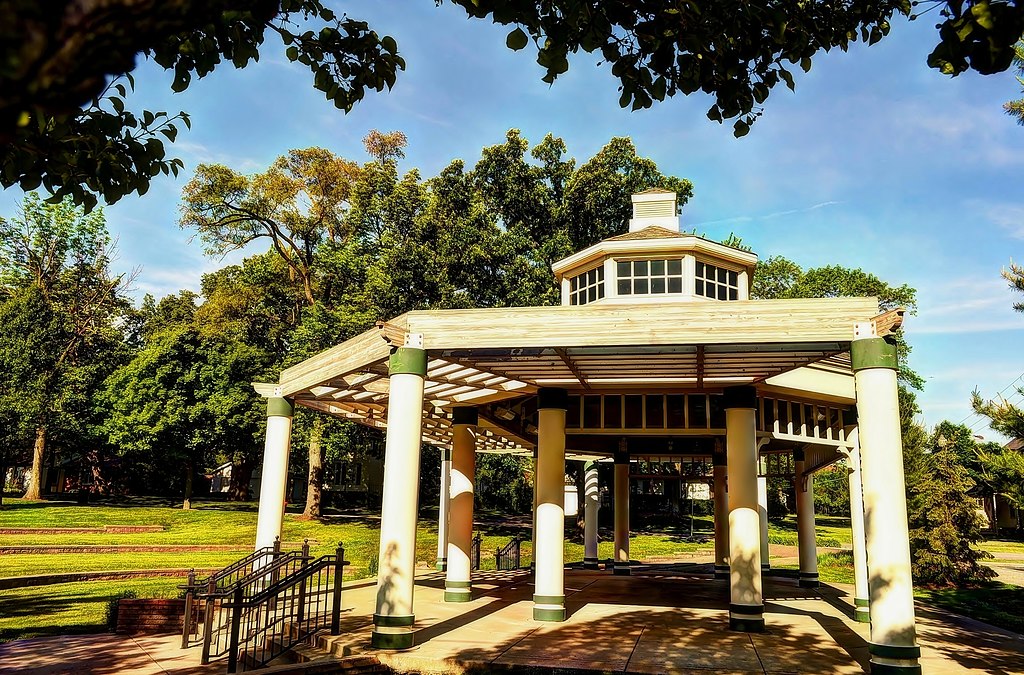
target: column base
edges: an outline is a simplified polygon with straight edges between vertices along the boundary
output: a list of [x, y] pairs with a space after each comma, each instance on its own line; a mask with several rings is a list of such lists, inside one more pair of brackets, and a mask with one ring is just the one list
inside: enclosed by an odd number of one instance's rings
[[729, 618], [730, 630], [753, 633], [759, 633], [764, 632], [765, 628], [763, 616], [763, 604], [755, 605], [747, 605], [730, 603], [729, 608]]
[[616, 575], [631, 575], [631, 569], [628, 563], [621, 563], [615, 562], [613, 568], [613, 573]]
[[855, 607], [854, 614], [854, 618], [857, 622], [870, 623], [870, 617], [869, 600], [864, 598], [855, 598], [854, 601]]
[[534, 595], [533, 619], [536, 621], [555, 622], [561, 622], [566, 620], [566, 610], [564, 606], [564, 596], [546, 596]]
[[371, 634], [371, 647], [379, 649], [385, 649], [400, 650], [412, 648], [415, 644], [415, 632], [413, 628], [415, 621], [414, 615], [391, 616], [374, 614], [373, 619], [374, 627]]
[[877, 663], [873, 661], [870, 664], [870, 673], [873, 675], [922, 675], [922, 668], [919, 664], [911, 665], [898, 665]]
[[799, 586], [803, 588], [815, 588], [819, 587], [819, 575], [816, 573], [811, 573], [799, 572]]
[[917, 662], [921, 654], [919, 646], [888, 645], [869, 643], [869, 653], [871, 654], [870, 671], [873, 675], [887, 675], [891, 674], [908, 675], [920, 675], [922, 671], [921, 665]]
[[599, 560], [596, 558], [584, 558], [583, 563], [583, 567], [586, 569], [599, 569]]
[[730, 579], [730, 570], [729, 566], [715, 565], [714, 570], [714, 577], [717, 579]]
[[443, 598], [445, 602], [468, 602], [473, 599], [472, 586], [472, 581], [458, 581], [446, 580], [444, 594]]
[[436, 565], [436, 570], [443, 572], [447, 570], [447, 560], [442, 558], [437, 560]]

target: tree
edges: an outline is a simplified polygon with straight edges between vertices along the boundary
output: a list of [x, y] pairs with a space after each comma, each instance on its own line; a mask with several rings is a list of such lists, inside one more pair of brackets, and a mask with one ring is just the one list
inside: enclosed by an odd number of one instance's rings
[[[215, 458], [231, 457], [247, 450], [251, 456], [261, 434], [262, 411], [248, 384], [266, 369], [265, 355], [258, 349], [227, 337], [204, 335], [189, 317], [185, 322], [171, 323], [149, 335], [143, 349], [107, 379], [101, 398], [107, 412], [104, 428], [110, 443], [120, 453], [131, 457], [141, 471], [143, 467], [154, 475], [180, 470], [184, 485], [183, 508], [190, 509], [194, 476]], [[186, 296], [159, 303], [158, 314], [176, 313], [191, 297]]]
[[[1011, 262], [1008, 269], [1002, 270], [1002, 275], [1007, 281], [1010, 288], [1016, 292], [1024, 293], [1024, 266], [1018, 265]], [[1024, 302], [1015, 302], [1013, 308], [1019, 312], [1024, 312]]]
[[[757, 299], [855, 297], [878, 297], [881, 312], [902, 308], [913, 314], [916, 310], [916, 290], [906, 284], [894, 286], [859, 268], [853, 269], [835, 265], [809, 269], [805, 271], [797, 264], [781, 256], [775, 256], [757, 264], [751, 290], [751, 297]], [[923, 386], [923, 379], [906, 364], [911, 348], [899, 330], [895, 335], [899, 359], [899, 381], [918, 390]]]
[[48, 444], [54, 440], [73, 445], [72, 437], [84, 435], [91, 391], [117, 361], [110, 356], [122, 337], [114, 324], [127, 307], [121, 296], [131, 275], [114, 275], [109, 271], [110, 240], [101, 211], [86, 215], [66, 201], [58, 204], [45, 204], [34, 194], [28, 194], [17, 216], [10, 220], [0, 219], [0, 294], [5, 297], [0, 352], [0, 369], [3, 373], [2, 398], [9, 413], [19, 418], [18, 426], [33, 429], [32, 477], [24, 498], [41, 498], [41, 480]]
[[[127, 0], [81, 4], [67, 0], [42, 6], [29, 0], [3, 0], [0, 11], [8, 19], [0, 30], [0, 145], [0, 183], [30, 189], [40, 184], [87, 206], [99, 191], [109, 203], [130, 192], [145, 192], [152, 176], [180, 165], [166, 158], [158, 133], [173, 142], [175, 131], [164, 126], [167, 116], [144, 111], [138, 116], [124, 109], [124, 96], [108, 97], [109, 109], [101, 102], [108, 79], [131, 73], [140, 54], [173, 73], [172, 90], [183, 91], [194, 77], [204, 77], [227, 60], [239, 69], [258, 59], [267, 33], [277, 33], [288, 59], [310, 68], [314, 87], [346, 112], [369, 91], [390, 88], [405, 65], [394, 39], [372, 31], [366, 23], [347, 16], [338, 17], [318, 0], [202, 1], [184, 0], [150, 3]], [[872, 45], [888, 34], [894, 13], [914, 17], [910, 0], [806, 4], [794, 0], [735, 3], [662, 2], [657, 0], [514, 2], [507, 0], [452, 0], [472, 17], [515, 26], [505, 40], [509, 49], [522, 50], [533, 40], [544, 81], [551, 83], [568, 70], [570, 54], [599, 53], [619, 82], [621, 107], [645, 108], [668, 97], [700, 91], [716, 96], [707, 116], [713, 120], [735, 119], [734, 134], [746, 135], [773, 88], [781, 82], [794, 90], [793, 66], [809, 71], [815, 54], [862, 40]], [[929, 65], [953, 76], [970, 69], [986, 74], [1008, 70], [1012, 61], [1014, 44], [1024, 32], [1024, 4], [1016, 0], [937, 0], [932, 7], [940, 7], [939, 43], [928, 58]], [[100, 170], [95, 181], [79, 170], [74, 159]]]
[[[1024, 88], [1024, 41], [1020, 41], [1014, 47], [1015, 53], [1013, 61], [1017, 76], [1018, 83]], [[1010, 101], [1004, 104], [1004, 108], [1007, 113], [1016, 119], [1018, 123], [1024, 125], [1024, 98]], [[1016, 272], [1018, 278], [1022, 277], [1019, 268]]]
[[910, 544], [915, 582], [932, 586], [968, 586], [993, 578], [995, 573], [979, 561], [992, 556], [974, 547], [981, 538], [983, 518], [970, 492], [975, 486], [961, 460], [964, 456], [975, 456], [976, 448], [969, 428], [943, 421], [932, 433], [927, 454], [919, 455], [910, 471], [915, 480], [908, 482], [908, 513], [910, 524]]

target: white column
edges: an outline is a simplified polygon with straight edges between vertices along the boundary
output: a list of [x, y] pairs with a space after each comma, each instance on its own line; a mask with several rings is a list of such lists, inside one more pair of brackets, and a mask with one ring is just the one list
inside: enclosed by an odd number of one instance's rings
[[853, 411], [846, 411], [851, 413], [848, 425], [844, 427], [846, 440], [853, 445], [848, 457], [848, 468], [853, 556], [855, 585], [854, 599], [855, 619], [859, 622], [868, 623], [870, 619], [867, 560], [865, 547], [864, 514], [860, 464], [859, 431], [855, 425], [856, 417]]
[[268, 397], [267, 402], [267, 424], [259, 501], [255, 549], [273, 546], [276, 539], [281, 537], [286, 498], [293, 406], [287, 399], [279, 397]]
[[536, 446], [533, 451], [533, 502], [531, 514], [531, 570], [535, 570], [536, 564], [537, 540], [537, 525], [538, 487], [539, 477], [538, 470], [539, 466], [538, 461], [538, 451]]
[[726, 388], [723, 402], [726, 412], [726, 445], [728, 468], [729, 501], [730, 567], [730, 629], [749, 632], [762, 632], [764, 628], [760, 549], [760, 522], [757, 505], [756, 389], [748, 386]]
[[726, 455], [720, 441], [716, 440], [715, 451], [713, 455], [714, 525], [715, 559], [714, 563], [715, 579], [729, 579], [729, 517], [727, 483], [727, 472]]
[[472, 599], [472, 564], [471, 553], [473, 533], [473, 514], [475, 487], [475, 474], [477, 409], [473, 407], [459, 407], [453, 409], [452, 430], [453, 435], [451, 483], [451, 494], [448, 559], [444, 598], [445, 602], [464, 602]]
[[390, 382], [388, 401], [386, 438], [376, 602], [371, 639], [372, 647], [390, 649], [407, 649], [414, 645], [414, 623], [413, 596], [416, 553], [416, 529], [424, 379], [426, 372], [426, 352], [419, 347], [399, 347], [392, 355], [389, 362]]
[[537, 468], [536, 551], [535, 586], [533, 618], [539, 621], [564, 621], [566, 617], [564, 598], [564, 526], [565, 444], [565, 421], [568, 396], [564, 389], [543, 388], [538, 391], [538, 451]]
[[630, 575], [630, 556], [629, 545], [630, 525], [629, 502], [630, 498], [629, 471], [629, 451], [624, 448], [614, 455], [614, 563], [613, 570], [615, 575]]
[[761, 570], [770, 570], [770, 551], [768, 535], [767, 484], [767, 477], [763, 476], [757, 476], [758, 505], [758, 510], [760, 530], [760, 544]]
[[438, 539], [436, 569], [440, 571], [447, 571], [447, 557], [449, 522], [450, 494], [451, 448], [441, 448], [439, 490], [438, 531]]
[[805, 471], [806, 465], [803, 449], [794, 450], [794, 465], [795, 469], [794, 486], [796, 498], [799, 568], [799, 586], [809, 588], [816, 588], [819, 584], [817, 568], [816, 536], [813, 491], [813, 474]]
[[597, 569], [599, 564], [598, 553], [598, 523], [599, 501], [599, 489], [598, 466], [596, 461], [585, 462], [584, 473], [584, 567], [590, 569]]
[[897, 363], [895, 346], [875, 336], [872, 323], [856, 325], [856, 336], [851, 345], [851, 357], [855, 378], [861, 452], [861, 462], [870, 601], [870, 645], [872, 672], [899, 673], [920, 673], [920, 650], [916, 643], [916, 635], [901, 434], [896, 373]]

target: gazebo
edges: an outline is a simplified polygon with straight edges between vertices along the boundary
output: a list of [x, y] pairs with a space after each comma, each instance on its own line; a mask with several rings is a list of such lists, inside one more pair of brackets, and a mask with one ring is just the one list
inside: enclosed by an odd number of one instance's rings
[[614, 462], [614, 574], [629, 575], [629, 462], [641, 457], [682, 473], [682, 465], [714, 485], [715, 575], [729, 580], [729, 625], [734, 631], [763, 631], [762, 570], [768, 567], [765, 479], [771, 475], [792, 476], [796, 487], [801, 586], [817, 586], [813, 496], [814, 473], [845, 457], [849, 472], [858, 619], [870, 622], [872, 673], [920, 673], [916, 641], [896, 377], [896, 351], [889, 335], [901, 325], [902, 311], [880, 313], [877, 298], [751, 300], [748, 296], [757, 255], [680, 231], [676, 193], [655, 188], [635, 195], [628, 233], [604, 240], [552, 265], [562, 290], [562, 306], [408, 312], [282, 372], [278, 383], [254, 385], [269, 403], [256, 547], [269, 546], [281, 532], [293, 405], [301, 405], [386, 431], [379, 570], [372, 642], [376, 648], [405, 649], [415, 644], [413, 592], [420, 452], [424, 443], [442, 449], [439, 567], [446, 573], [444, 602], [461, 602], [472, 598], [471, 546], [476, 453], [511, 453], [535, 458], [533, 620], [565, 621], [563, 544], [565, 461], [585, 461], [585, 566], [597, 567], [598, 461]]

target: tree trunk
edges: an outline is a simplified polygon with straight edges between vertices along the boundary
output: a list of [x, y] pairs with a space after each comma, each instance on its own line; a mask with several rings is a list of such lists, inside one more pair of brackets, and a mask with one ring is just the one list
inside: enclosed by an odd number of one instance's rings
[[309, 466], [306, 503], [302, 517], [308, 519], [320, 518], [321, 514], [321, 505], [323, 473], [323, 458], [322, 447], [323, 421], [318, 416], [314, 421], [310, 432], [309, 445]]
[[186, 463], [186, 470], [185, 493], [183, 503], [183, 510], [191, 510], [191, 500], [193, 489], [194, 463], [191, 460]]
[[254, 467], [251, 461], [233, 463], [232, 467], [229, 491], [229, 499], [233, 501], [248, 501], [250, 498], [250, 484]]
[[39, 426], [36, 431], [35, 444], [34, 442], [32, 471], [29, 484], [23, 499], [32, 500], [40, 500], [42, 497], [42, 476], [44, 459], [45, 455], [47, 431], [45, 426]]

